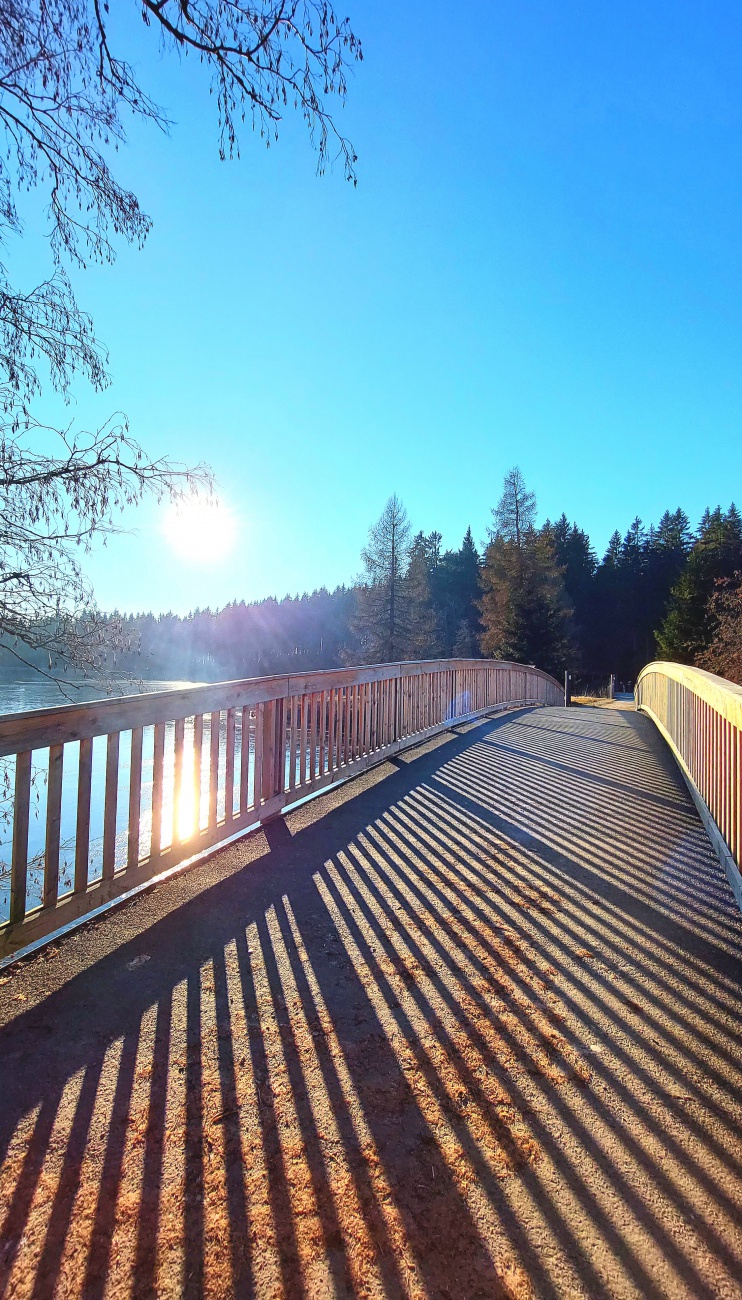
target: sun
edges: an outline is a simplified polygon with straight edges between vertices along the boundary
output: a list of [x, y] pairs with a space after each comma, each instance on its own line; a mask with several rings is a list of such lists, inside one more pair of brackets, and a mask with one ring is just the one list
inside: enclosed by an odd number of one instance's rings
[[168, 507], [164, 514], [162, 530], [169, 545], [178, 556], [195, 564], [206, 565], [213, 564], [227, 557], [233, 549], [236, 541], [237, 527], [236, 519], [228, 506], [217, 498], [189, 497]]

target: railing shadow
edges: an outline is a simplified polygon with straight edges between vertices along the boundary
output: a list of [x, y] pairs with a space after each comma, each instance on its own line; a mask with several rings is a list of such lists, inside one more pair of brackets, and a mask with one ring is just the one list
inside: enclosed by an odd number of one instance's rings
[[359, 792], [295, 813], [242, 845], [246, 865], [183, 903], [113, 951], [98, 957], [93, 928], [62, 946], [71, 977], [26, 1011], [44, 973], [32, 965], [10, 976], [0, 1040], [0, 1296], [263, 1296], [712, 1296], [740, 1294], [742, 1158], [740, 1144], [742, 923], [672, 761], [647, 720], [625, 712], [545, 710], [487, 723], [397, 767]]

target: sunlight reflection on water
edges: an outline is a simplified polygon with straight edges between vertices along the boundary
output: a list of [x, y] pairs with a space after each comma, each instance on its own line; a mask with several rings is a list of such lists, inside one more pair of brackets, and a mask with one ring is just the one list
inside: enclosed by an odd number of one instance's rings
[[[185, 722], [182, 779], [176, 810], [174, 805], [175, 723], [166, 723], [163, 771], [163, 796], [160, 849], [169, 848], [174, 836], [182, 842], [207, 825], [209, 809], [209, 772], [210, 718], [204, 717], [200, 772], [196, 765], [193, 718]], [[48, 763], [48, 750], [36, 750], [33, 756], [33, 789], [29, 835], [28, 908], [38, 904], [42, 899]], [[77, 809], [79, 742], [65, 745], [60, 836], [59, 897], [73, 887]], [[106, 754], [106, 736], [93, 740], [88, 878], [91, 883], [101, 878], [102, 865]], [[0, 713], [55, 707], [67, 702], [53, 683], [42, 681], [0, 681]], [[120, 741], [115, 849], [115, 871], [125, 866], [128, 848], [129, 791], [131, 756], [131, 731], [121, 731]], [[154, 750], [154, 727], [144, 727], [143, 738], [140, 817], [140, 858], [148, 853], [151, 841]], [[0, 825], [0, 921], [7, 919], [9, 910], [11, 827], [7, 814]], [[241, 764], [241, 728], [238, 720], [235, 739], [235, 786], [232, 792], [233, 807], [239, 803], [239, 776]], [[158, 680], [144, 684], [144, 692], [184, 688], [204, 683]], [[86, 685], [74, 694], [74, 703], [101, 698], [102, 690]], [[226, 759], [226, 725], [222, 719], [219, 741], [219, 772], [224, 774]], [[15, 759], [4, 759], [6, 792], [12, 791]], [[225, 815], [225, 791], [221, 780], [217, 816], [220, 821]], [[253, 754], [249, 754], [248, 777], [252, 783]], [[141, 685], [117, 694], [140, 693]], [[11, 809], [6, 796], [5, 813]]]

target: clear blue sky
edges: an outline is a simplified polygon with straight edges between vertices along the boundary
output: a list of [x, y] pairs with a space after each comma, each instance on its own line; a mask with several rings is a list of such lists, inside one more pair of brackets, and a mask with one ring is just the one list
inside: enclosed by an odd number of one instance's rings
[[176, 121], [170, 139], [138, 127], [117, 166], [155, 222], [144, 251], [122, 248], [117, 264], [75, 276], [77, 291], [110, 349], [114, 386], [98, 398], [78, 386], [76, 413], [86, 423], [121, 407], [149, 452], [210, 462], [239, 524], [238, 545], [218, 566], [183, 564], [162, 539], [153, 507], [127, 521], [139, 530], [93, 555], [89, 567], [102, 608], [174, 610], [334, 585], [355, 577], [366, 532], [393, 490], [404, 500], [415, 528], [441, 530], [446, 546], [458, 545], [468, 524], [481, 540], [505, 470], [517, 462], [537, 494], [541, 519], [567, 511], [603, 549], [612, 530], [682, 504], [695, 522], [705, 505], [742, 499], [742, 8], [737, 1], [688, 0], [480, 0], [458, 7], [438, 0], [346, 0], [365, 52], [339, 123], [358, 151], [358, 188], [346, 185], [339, 170], [320, 179], [301, 120], [287, 119], [275, 149], [245, 132], [240, 162], [218, 163], [214, 106], [197, 65], [161, 62], [143, 27], [132, 26], [144, 80]]

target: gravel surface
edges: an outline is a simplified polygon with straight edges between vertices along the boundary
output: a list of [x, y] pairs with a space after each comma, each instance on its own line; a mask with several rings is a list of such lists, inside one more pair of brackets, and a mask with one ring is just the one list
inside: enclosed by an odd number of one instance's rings
[[525, 711], [461, 730], [319, 798], [4, 973], [0, 985], [0, 1291], [2, 1297], [442, 1297], [563, 1297], [742, 1298], [742, 1218], [742, 919], [670, 755], [648, 719], [630, 711], [584, 708]]

